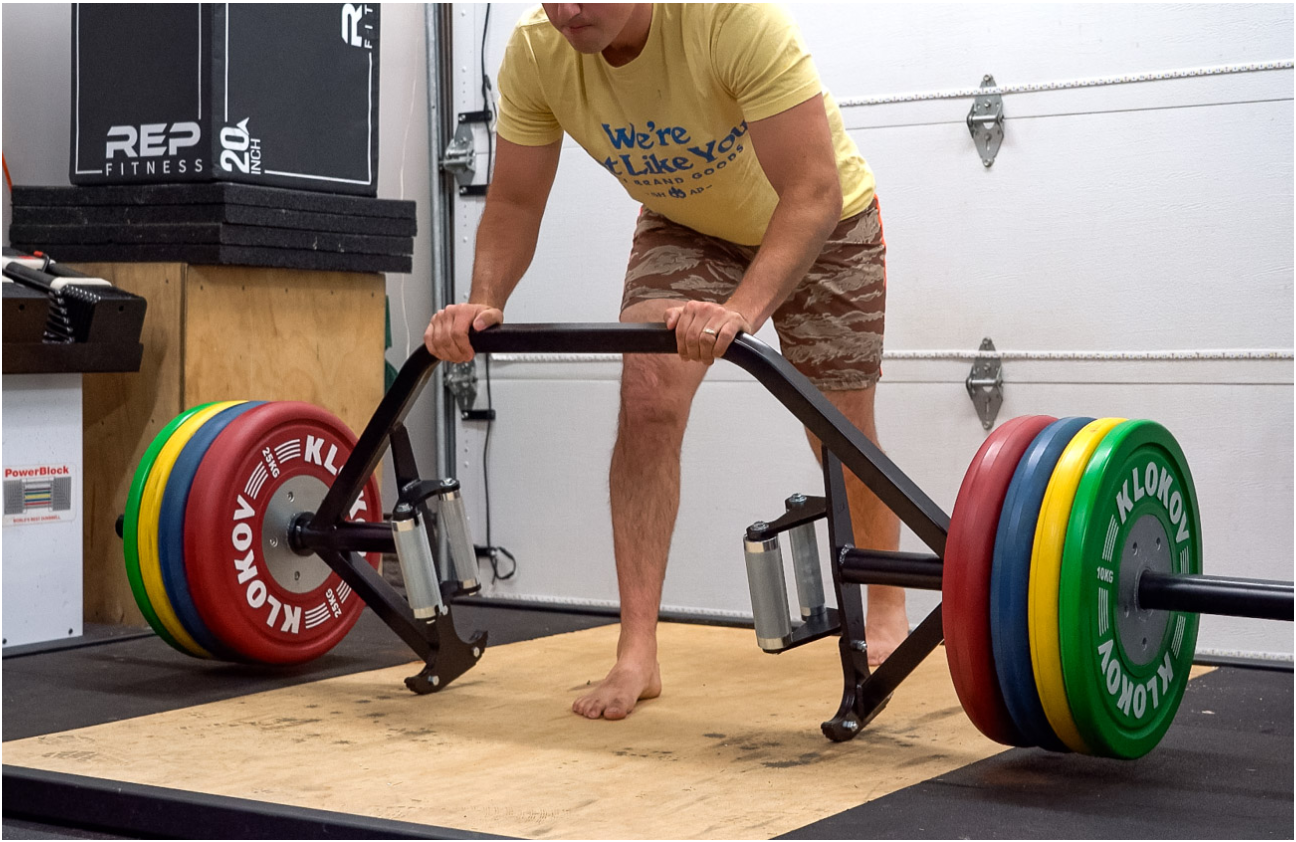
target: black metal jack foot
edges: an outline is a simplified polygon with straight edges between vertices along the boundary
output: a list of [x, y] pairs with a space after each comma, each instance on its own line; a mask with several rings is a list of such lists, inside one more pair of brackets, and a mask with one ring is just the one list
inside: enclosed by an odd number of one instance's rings
[[405, 683], [410, 690], [421, 695], [437, 692], [447, 687], [450, 683], [476, 665], [487, 647], [488, 632], [475, 633], [467, 643], [460, 639], [454, 627], [451, 608], [446, 605], [446, 613], [435, 618], [431, 624], [437, 643], [420, 674], [406, 678]]
[[851, 640], [848, 634], [844, 631], [839, 641], [839, 652], [843, 668], [844, 685], [841, 703], [833, 718], [821, 724], [821, 730], [827, 738], [835, 742], [843, 742], [853, 739], [880, 710], [882, 705], [871, 711], [863, 711], [861, 702], [864, 697], [863, 689], [871, 674], [867, 659], [867, 647], [864, 640]]
[[888, 695], [883, 701], [862, 717], [858, 711], [854, 710], [855, 705], [853, 701], [850, 711], [844, 715], [840, 712], [832, 719], [821, 723], [821, 730], [827, 738], [835, 742], [846, 742], [858, 735], [889, 703], [892, 696]]

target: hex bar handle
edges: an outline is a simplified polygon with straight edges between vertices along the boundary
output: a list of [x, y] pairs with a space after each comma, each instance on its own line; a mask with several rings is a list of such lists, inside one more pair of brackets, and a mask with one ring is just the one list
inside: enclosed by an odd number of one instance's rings
[[[803, 376], [773, 349], [751, 335], [739, 334], [722, 358], [743, 368], [761, 383], [812, 432], [938, 555], [943, 553], [950, 518]], [[525, 324], [497, 326], [469, 336], [474, 350], [484, 353], [645, 354], [672, 354], [678, 351], [674, 332], [659, 324]], [[403, 366], [311, 522], [311, 532], [336, 528], [381, 460], [387, 446], [390, 429], [405, 418], [438, 361], [421, 345]]]

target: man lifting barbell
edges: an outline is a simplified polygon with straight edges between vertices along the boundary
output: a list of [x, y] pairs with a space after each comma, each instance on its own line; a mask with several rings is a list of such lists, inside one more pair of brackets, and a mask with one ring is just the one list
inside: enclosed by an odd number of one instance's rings
[[[430, 353], [447, 362], [473, 359], [468, 333], [502, 323], [504, 305], [531, 261], [565, 132], [572, 136], [643, 206], [634, 234], [620, 316], [621, 322], [663, 322], [676, 333], [679, 357], [625, 355], [617, 437], [610, 470], [610, 499], [622, 622], [615, 666], [598, 686], [575, 701], [573, 711], [590, 718], [623, 719], [640, 700], [661, 693], [655, 627], [678, 502], [680, 446], [693, 397], [709, 365], [726, 351], [738, 331], [752, 333], [772, 318], [785, 356], [874, 442], [874, 397], [883, 343], [886, 255], [872, 172], [843, 127], [839, 109], [823, 88], [794, 21], [776, 7], [737, 5], [663, 5], [637, 4], [548, 4], [523, 18], [512, 33], [501, 68], [497, 160], [478, 233], [470, 299], [435, 313], [423, 337]], [[902, 589], [875, 585], [869, 589], [867, 634], [870, 665], [881, 663], [909, 632]], [[898, 548], [899, 521], [862, 483], [850, 475], [848, 489], [857, 546], [883, 550]]]

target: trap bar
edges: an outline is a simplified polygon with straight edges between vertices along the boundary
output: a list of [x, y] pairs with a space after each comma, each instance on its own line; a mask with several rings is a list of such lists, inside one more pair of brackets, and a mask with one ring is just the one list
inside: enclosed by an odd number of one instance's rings
[[[832, 546], [833, 587], [838, 601], [837, 609], [823, 609], [798, 627], [784, 649], [837, 633], [844, 676], [843, 700], [836, 716], [821, 726], [830, 740], [849, 740], [882, 709], [892, 692], [942, 641], [940, 607], [929, 614], [881, 666], [871, 671], [867, 662], [863, 604], [858, 584], [843, 576], [841, 560], [854, 545], [842, 467], [851, 469], [940, 559], [944, 553], [950, 518], [796, 369], [774, 350], [755, 337], [739, 333], [722, 358], [750, 373], [822, 442], [825, 497], [798, 499], [798, 518], [826, 517]], [[417, 617], [406, 601], [356, 554], [361, 551], [395, 552], [395, 541], [384, 528], [344, 522], [347, 513], [390, 446], [400, 493], [395, 508], [420, 509], [441, 484], [420, 479], [403, 422], [439, 361], [420, 346], [403, 366], [315, 514], [299, 517], [291, 541], [298, 552], [318, 554], [427, 664], [423, 672], [406, 683], [417, 692], [436, 692], [476, 663], [485, 647], [484, 633], [462, 642], [453, 629], [450, 597], [463, 592], [460, 581], [441, 583], [446, 602], [432, 617]], [[478, 353], [677, 354], [675, 332], [657, 324], [525, 324], [497, 326], [469, 337]], [[748, 530], [748, 540], [760, 540], [760, 530]]]

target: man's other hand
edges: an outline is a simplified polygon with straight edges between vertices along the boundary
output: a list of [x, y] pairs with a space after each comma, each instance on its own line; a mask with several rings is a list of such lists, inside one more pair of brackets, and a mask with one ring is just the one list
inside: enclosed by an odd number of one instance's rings
[[668, 309], [665, 314], [665, 327], [675, 330], [679, 356], [685, 360], [702, 362], [709, 365], [724, 354], [738, 332], [753, 333], [754, 329], [747, 317], [718, 303], [691, 301], [681, 306]]
[[433, 356], [444, 362], [468, 362], [474, 358], [474, 352], [469, 339], [469, 329], [479, 332], [504, 321], [501, 309], [480, 304], [466, 303], [447, 306], [433, 316], [424, 334], [424, 344]]

